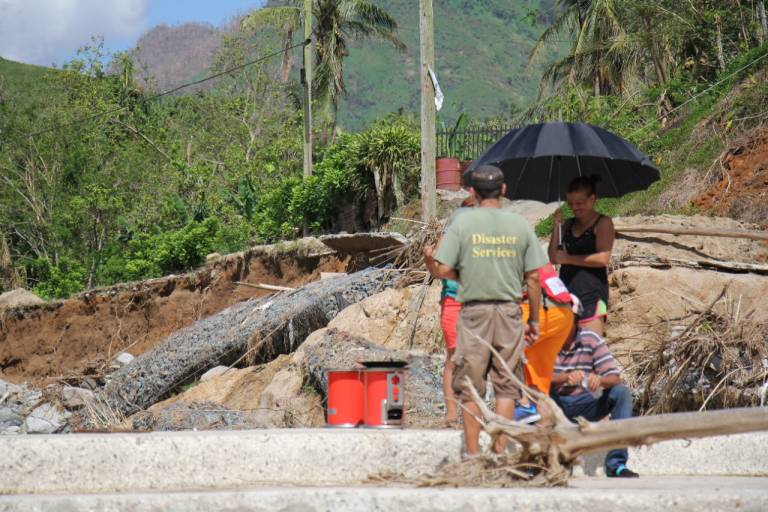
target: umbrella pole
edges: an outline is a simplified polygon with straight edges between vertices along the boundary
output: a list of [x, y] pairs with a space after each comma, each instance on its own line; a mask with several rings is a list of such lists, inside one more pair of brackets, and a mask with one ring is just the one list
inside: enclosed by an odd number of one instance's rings
[[[557, 158], [558, 164], [557, 174], [558, 186], [558, 209], [560, 212], [560, 221], [558, 224], [558, 250], [563, 250], [562, 221], [562, 202], [561, 198], [560, 177], [560, 165], [561, 161], [560, 157]], [[578, 163], [578, 157], [577, 160]]]
[[562, 238], [563, 240], [562, 229], [562, 209], [561, 211], [562, 203], [560, 197], [558, 197], [558, 209], [560, 210], [561, 214], [561, 219], [557, 226], [558, 228], [558, 249], [561, 250], [563, 249], [563, 243]]

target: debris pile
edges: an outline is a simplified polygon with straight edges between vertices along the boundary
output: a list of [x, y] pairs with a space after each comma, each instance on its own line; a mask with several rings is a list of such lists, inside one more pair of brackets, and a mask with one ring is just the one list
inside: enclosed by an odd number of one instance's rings
[[755, 406], [760, 404], [761, 387], [768, 381], [768, 323], [754, 320], [750, 312], [741, 313], [741, 302], [726, 297], [725, 289], [710, 306], [698, 312], [690, 323], [670, 326], [670, 322], [662, 322], [655, 327], [655, 344], [635, 354], [635, 363], [630, 369], [628, 379], [639, 392], [639, 408], [641, 413], [648, 414]]

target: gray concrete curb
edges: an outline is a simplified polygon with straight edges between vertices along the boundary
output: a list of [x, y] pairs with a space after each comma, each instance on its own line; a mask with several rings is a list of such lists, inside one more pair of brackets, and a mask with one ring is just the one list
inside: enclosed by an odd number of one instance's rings
[[[433, 471], [443, 462], [458, 460], [462, 442], [460, 432], [453, 430], [371, 430], [285, 429], [277, 430], [187, 432], [170, 432], [146, 434], [85, 434], [0, 437], [0, 494], [73, 493], [239, 488], [264, 485], [358, 485], [374, 473], [395, 472], [410, 477]], [[689, 446], [683, 442], [670, 442], [630, 451], [630, 466], [645, 475], [713, 475], [754, 476], [768, 475], [768, 434], [746, 434], [693, 441]]]
[[675, 477], [636, 481], [599, 479], [595, 481], [575, 480], [573, 489], [528, 489], [426, 488], [418, 489], [403, 487], [377, 488], [373, 487], [267, 488], [210, 492], [105, 494], [96, 495], [0, 496], [0, 512], [94, 511], [107, 512], [140, 511], [153, 512], [208, 512], [212, 510], [245, 512], [275, 510], [296, 512], [303, 511], [386, 511], [405, 510], [412, 512], [492, 511], [496, 510], [574, 512], [644, 512], [669, 509], [678, 512], [721, 511], [762, 512], [768, 509], [768, 479], [716, 477], [685, 478]]

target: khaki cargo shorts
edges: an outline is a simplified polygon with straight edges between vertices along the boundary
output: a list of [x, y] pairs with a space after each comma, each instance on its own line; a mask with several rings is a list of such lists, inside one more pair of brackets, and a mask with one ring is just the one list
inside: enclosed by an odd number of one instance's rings
[[524, 340], [524, 329], [520, 305], [514, 302], [475, 302], [462, 305], [460, 316], [457, 325], [458, 342], [456, 351], [452, 359], [455, 365], [452, 385], [457, 399], [463, 402], [471, 401], [470, 394], [465, 388], [465, 378], [468, 376], [481, 397], [485, 398], [486, 388], [486, 379], [489, 373], [492, 386], [497, 398], [505, 398], [520, 399], [520, 392], [510, 379], [497, 358], [492, 355], [491, 351], [478, 337], [488, 342], [501, 356], [519, 379], [523, 380], [522, 358], [525, 345]]

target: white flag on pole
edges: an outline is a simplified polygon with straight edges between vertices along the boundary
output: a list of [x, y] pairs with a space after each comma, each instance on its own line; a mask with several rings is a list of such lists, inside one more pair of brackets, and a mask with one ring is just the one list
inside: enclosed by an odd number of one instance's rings
[[428, 67], [428, 71], [435, 90], [435, 105], [437, 111], [441, 110], [444, 98], [444, 95], [441, 89], [436, 76], [434, 72], [431, 67]]

